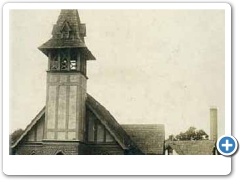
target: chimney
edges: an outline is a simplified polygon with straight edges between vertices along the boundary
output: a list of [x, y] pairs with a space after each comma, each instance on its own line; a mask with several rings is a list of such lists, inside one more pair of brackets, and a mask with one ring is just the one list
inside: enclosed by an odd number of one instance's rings
[[212, 140], [216, 142], [218, 138], [218, 133], [217, 118], [217, 108], [210, 108], [210, 140]]

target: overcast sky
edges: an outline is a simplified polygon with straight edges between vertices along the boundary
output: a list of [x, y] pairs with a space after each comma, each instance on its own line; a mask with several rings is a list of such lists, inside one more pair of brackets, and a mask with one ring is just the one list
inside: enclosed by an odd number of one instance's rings
[[[218, 108], [218, 115], [219, 135], [224, 135], [224, 96], [225, 92], [224, 75], [224, 55], [224, 10], [79, 10], [81, 22], [86, 23], [87, 29], [86, 44], [98, 60], [88, 62], [88, 77], [87, 92], [107, 108], [120, 124], [131, 123], [165, 124], [166, 136], [184, 131], [192, 125], [209, 133], [210, 126], [209, 117], [209, 110], [212, 105]], [[12, 10], [10, 14], [10, 111], [11, 131], [20, 128], [25, 128], [43, 107], [46, 101], [46, 79], [47, 57], [36, 48], [51, 38], [52, 26], [56, 23], [60, 10]]]

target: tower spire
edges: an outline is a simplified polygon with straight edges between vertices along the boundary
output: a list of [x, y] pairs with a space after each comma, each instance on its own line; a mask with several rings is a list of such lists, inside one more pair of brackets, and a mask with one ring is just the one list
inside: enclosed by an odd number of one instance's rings
[[52, 38], [38, 48], [45, 54], [48, 55], [48, 53], [50, 49], [69, 48], [77, 48], [81, 49], [82, 53], [81, 53], [85, 58], [87, 60], [95, 60], [95, 58], [92, 54], [88, 49], [85, 43], [84, 37], [86, 37], [86, 28], [85, 24], [82, 24], [79, 17], [78, 10], [61, 10], [60, 14], [56, 23], [53, 27], [52, 32]]

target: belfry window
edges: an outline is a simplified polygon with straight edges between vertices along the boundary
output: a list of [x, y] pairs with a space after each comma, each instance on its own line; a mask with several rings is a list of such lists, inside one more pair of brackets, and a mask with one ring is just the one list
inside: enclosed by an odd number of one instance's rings
[[80, 62], [80, 56], [79, 49], [74, 49], [62, 48], [64, 49], [52, 50], [49, 54], [49, 70], [52, 71], [79, 71], [85, 73], [82, 69], [81, 67], [84, 67], [84, 62], [86, 65], [86, 62], [82, 60], [82, 62]]
[[63, 59], [61, 62], [61, 70], [67, 70], [68, 68], [68, 64], [67, 59]]
[[77, 70], [78, 67], [77, 66], [78, 52], [76, 50], [72, 50], [70, 53], [70, 70], [74, 70], [72, 71]]
[[51, 54], [50, 65], [50, 70], [58, 70], [59, 66], [58, 60], [58, 56], [56, 52], [52, 52]]
[[75, 60], [70, 60], [70, 70], [77, 70], [77, 61]]

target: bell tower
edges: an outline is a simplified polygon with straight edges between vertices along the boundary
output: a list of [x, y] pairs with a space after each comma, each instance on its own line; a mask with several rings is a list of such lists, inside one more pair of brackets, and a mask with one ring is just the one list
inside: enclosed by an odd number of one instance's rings
[[61, 10], [60, 14], [56, 23], [53, 27], [52, 34], [52, 38], [38, 48], [48, 57], [47, 84], [47, 89], [45, 121], [44, 140], [48, 142], [83, 142], [85, 133], [85, 113], [86, 109], [85, 107], [87, 79], [87, 60], [95, 60], [95, 58], [86, 46], [84, 38], [86, 35], [86, 25], [81, 23], [77, 10]]

